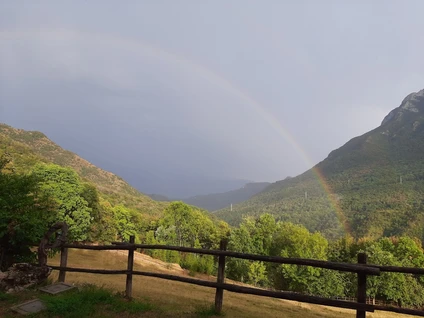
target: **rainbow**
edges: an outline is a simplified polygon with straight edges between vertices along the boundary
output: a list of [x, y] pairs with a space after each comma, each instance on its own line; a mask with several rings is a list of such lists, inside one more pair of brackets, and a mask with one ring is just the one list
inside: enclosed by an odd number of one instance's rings
[[99, 43], [103, 43], [131, 51], [139, 51], [153, 58], [163, 60], [171, 64], [175, 64], [187, 69], [240, 100], [260, 117], [294, 149], [307, 167], [312, 167], [311, 169], [327, 195], [332, 208], [334, 209], [340, 222], [343, 226], [346, 233], [351, 233], [347, 220], [328, 182], [317, 166], [310, 160], [308, 155], [290, 132], [285, 128], [283, 123], [274, 116], [263, 106], [248, 94], [224, 77], [204, 66], [193, 61], [142, 41], [124, 38], [109, 34], [101, 34], [75, 31], [63, 29], [41, 29], [35, 30], [19, 29], [17, 30], [0, 30], [0, 40], [15, 39], [18, 37], [27, 37], [33, 39], [36, 35], [52, 40], [56, 38], [64, 39], [86, 38], [90, 42]]

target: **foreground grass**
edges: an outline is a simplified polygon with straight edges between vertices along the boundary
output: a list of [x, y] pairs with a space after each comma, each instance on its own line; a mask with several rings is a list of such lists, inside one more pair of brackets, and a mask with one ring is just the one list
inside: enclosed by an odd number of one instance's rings
[[62, 295], [53, 296], [47, 295], [43, 295], [39, 297], [47, 306], [46, 314], [39, 315], [42, 317], [49, 316], [69, 318], [88, 317], [104, 317], [105, 314], [114, 316], [119, 313], [120, 317], [122, 313], [131, 314], [135, 314], [151, 310], [154, 308], [150, 304], [138, 301], [126, 301], [122, 296], [115, 294], [115, 295], [109, 290], [91, 285], [86, 285], [79, 290], [75, 291], [71, 291]]
[[41, 299], [46, 306], [46, 310], [37, 314], [30, 315], [35, 318], [55, 317], [72, 318], [101, 317], [136, 317], [138, 314], [154, 310], [153, 306], [146, 302], [138, 300], [128, 301], [120, 295], [108, 289], [92, 285], [83, 285], [76, 289], [57, 295], [41, 294], [35, 290], [18, 293], [13, 295], [3, 294], [0, 293], [0, 317], [16, 317], [21, 316], [9, 309], [13, 306], [31, 299], [36, 298]]
[[[96, 305], [94, 311], [87, 310], [93, 314], [85, 317], [115, 317], [124, 318], [143, 316], [148, 317], [218, 317], [212, 308], [216, 289], [148, 277], [133, 276], [133, 293], [135, 303], [141, 303], [139, 311], [131, 311], [132, 304], [125, 301], [121, 296], [113, 293], [125, 291], [125, 275], [102, 275], [79, 273], [67, 273], [66, 283], [84, 284], [89, 283], [104, 287], [103, 289], [115, 290], [112, 294], [115, 300], [111, 300], [108, 296], [102, 296], [100, 292], [92, 300]], [[257, 296], [233, 293], [225, 291], [224, 296], [223, 309], [225, 317], [262, 318], [274, 317], [289, 318], [299, 318], [326, 317], [330, 318], [343, 317], [352, 318], [356, 317], [355, 311]], [[68, 266], [103, 269], [126, 269], [126, 256], [104, 251], [69, 250]], [[57, 311], [54, 315], [52, 309], [37, 317], [84, 317], [80, 315], [72, 316], [64, 316], [69, 312], [79, 309], [80, 303], [71, 299], [60, 305], [56, 303], [55, 307], [64, 309], [66, 305], [66, 313]], [[135, 263], [135, 270], [169, 273], [169, 269], [151, 265], [145, 262]], [[16, 316], [5, 316], [5, 312], [1, 308], [8, 307], [16, 301], [16, 296], [7, 295], [3, 301], [0, 294], [0, 317], [18, 317]], [[411, 316], [380, 312], [367, 313], [367, 318], [406, 318]], [[34, 291], [32, 295], [19, 295], [20, 303], [27, 298], [35, 297]], [[59, 257], [49, 261], [52, 264], [58, 264]], [[216, 278], [202, 275], [201, 279], [208, 279], [215, 280]], [[57, 271], [52, 274], [53, 281], [57, 278]], [[78, 301], [85, 304], [84, 297]], [[75, 305], [67, 305], [68, 301]], [[126, 311], [120, 311], [124, 306]]]

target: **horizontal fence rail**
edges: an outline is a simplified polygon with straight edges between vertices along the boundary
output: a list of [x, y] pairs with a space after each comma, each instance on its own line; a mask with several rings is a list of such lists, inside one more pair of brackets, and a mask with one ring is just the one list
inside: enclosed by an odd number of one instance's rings
[[394, 307], [390, 307], [384, 306], [376, 305], [374, 306], [375, 310], [386, 311], [398, 313], [402, 314], [406, 314], [415, 316], [419, 316], [424, 317], [424, 311], [411, 309], [406, 308]]
[[375, 268], [377, 268], [381, 271], [379, 272], [387, 272], [402, 273], [409, 274], [424, 275], [424, 268], [405, 267], [391, 266], [384, 266], [369, 264], [367, 264], [367, 266]]
[[[61, 259], [60, 266], [49, 266], [55, 270], [59, 270], [59, 281], [65, 282], [66, 272], [73, 272], [114, 275], [127, 275], [126, 290], [126, 296], [131, 299], [132, 295], [132, 281], [133, 275], [145, 276], [187, 283], [216, 289], [215, 302], [215, 309], [218, 313], [222, 311], [223, 291], [270, 297], [322, 305], [356, 310], [356, 318], [366, 317], [366, 312], [374, 312], [374, 310], [387, 311], [424, 317], [424, 311], [412, 309], [379, 305], [367, 303], [366, 290], [366, 280], [368, 275], [377, 276], [382, 272], [395, 272], [409, 274], [424, 275], [424, 269], [418, 268], [373, 265], [367, 264], [366, 255], [362, 253], [358, 254], [358, 264], [343, 263], [309, 259], [281, 257], [240, 253], [226, 250], [227, 241], [221, 241], [220, 250], [211, 250], [187, 247], [160, 245], [134, 244], [134, 237], [130, 237], [130, 242], [115, 242], [110, 245], [105, 245], [61, 244]], [[358, 292], [356, 302], [334, 298], [327, 298], [284, 291], [274, 291], [225, 283], [225, 265], [226, 257], [283, 264], [318, 267], [333, 270], [356, 273], [358, 278]], [[134, 261], [134, 252], [138, 249], [157, 249], [216, 256], [218, 257], [218, 273], [216, 282], [167, 274], [139, 271], [133, 269]], [[68, 249], [78, 249], [102, 251], [107, 250], [128, 250], [128, 261], [126, 270], [113, 270], [97, 269], [75, 268], [67, 266]]]
[[252, 254], [248, 254], [230, 251], [212, 250], [176, 246], [160, 245], [151, 245], [137, 244], [131, 245], [127, 243], [120, 243], [120, 244], [97, 246], [91, 246], [75, 244], [67, 244], [63, 247], [70, 248], [96, 250], [108, 250], [153, 249], [167, 250], [174, 251], [194, 253], [206, 255], [221, 256], [250, 260], [276, 263], [283, 264], [301, 265], [350, 272], [361, 273], [369, 275], [380, 275], [380, 269], [375, 266], [366, 266], [354, 264], [334, 262], [318, 260], [297, 258], [287, 258], [275, 256], [271, 256]]
[[104, 270], [53, 266], [49, 266], [51, 269], [69, 272], [73, 272], [114, 275], [126, 275], [130, 274], [157, 278], [188, 283], [205, 287], [220, 288], [229, 291], [239, 293], [263, 296], [288, 300], [290, 300], [315, 304], [356, 310], [357, 309], [373, 312], [374, 310], [374, 306], [369, 304], [364, 304], [347, 301], [300, 294], [292, 292], [278, 291], [272, 291], [249, 287], [240, 286], [226, 283], [220, 283], [185, 277], [174, 275], [141, 271], [115, 270]]

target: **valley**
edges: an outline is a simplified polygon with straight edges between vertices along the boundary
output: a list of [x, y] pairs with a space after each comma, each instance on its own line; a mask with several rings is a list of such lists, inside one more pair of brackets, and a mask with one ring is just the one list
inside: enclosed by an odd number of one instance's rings
[[[23, 242], [36, 242], [51, 222], [64, 219], [70, 226], [69, 240], [102, 243], [118, 240], [127, 241], [132, 234], [139, 243], [173, 245], [212, 249], [218, 248], [222, 239], [229, 240], [228, 248], [233, 251], [263, 255], [308, 258], [349, 263], [355, 263], [358, 251], [368, 252], [370, 263], [397, 266], [424, 267], [424, 252], [422, 248], [424, 211], [423, 205], [424, 183], [423, 177], [424, 139], [421, 123], [424, 119], [424, 90], [406, 97], [402, 104], [387, 116], [380, 127], [349, 141], [311, 169], [298, 176], [273, 183], [251, 183], [240, 189], [224, 193], [199, 196], [186, 201], [156, 201], [134, 189], [121, 178], [96, 166], [53, 143], [42, 133], [25, 131], [5, 125], [0, 125], [0, 183], [7, 192], [0, 193], [0, 202], [8, 202], [2, 209], [0, 215], [3, 247], [2, 268], [6, 269], [16, 259], [16, 254], [31, 258], [31, 252], [20, 247]], [[227, 278], [261, 287], [288, 290], [325, 297], [354, 296], [355, 277], [341, 273], [331, 273], [325, 270], [306, 271], [289, 265], [280, 266], [243, 260], [230, 260], [228, 264]], [[417, 276], [399, 274], [391, 275], [383, 274], [381, 278], [371, 278], [377, 284], [371, 295], [382, 300], [400, 301], [409, 306], [424, 306], [424, 287]], [[172, 251], [156, 250], [146, 252], [148, 257], [175, 264], [190, 272], [211, 275], [218, 269], [212, 256], [197, 257]], [[206, 209], [213, 210], [223, 205], [227, 207], [210, 214]], [[397, 293], [390, 287], [394, 284], [403, 288]], [[19, 205], [20, 213], [14, 213]], [[13, 224], [26, 224], [19, 227]]]
[[[99, 2], [76, 0], [69, 2], [49, 1], [0, 2], [0, 317], [17, 317], [10, 307], [38, 296], [45, 309], [33, 318], [214, 317], [221, 313], [221, 302], [224, 298], [223, 316], [232, 317], [355, 317], [354, 311], [315, 306], [308, 303], [355, 308], [357, 318], [405, 317], [374, 312], [376, 308], [424, 316], [424, 83], [423, 1], [342, 2], [292, 1], [152, 1]], [[57, 298], [39, 293], [37, 287], [57, 280], [57, 269], [80, 288]], [[98, 276], [65, 267], [67, 248], [71, 249], [69, 266], [110, 269], [128, 267], [117, 272], [120, 276]], [[161, 274], [131, 272], [132, 253], [137, 247], [136, 268]], [[135, 302], [131, 302], [131, 276], [135, 274], [134, 286]], [[55, 267], [48, 280], [47, 256]], [[218, 282], [214, 283], [193, 281], [195, 277]], [[267, 296], [296, 300], [304, 303], [272, 299]], [[63, 266], [57, 266], [61, 249]], [[71, 250], [85, 247], [89, 252]], [[200, 285], [187, 285], [176, 280]]]

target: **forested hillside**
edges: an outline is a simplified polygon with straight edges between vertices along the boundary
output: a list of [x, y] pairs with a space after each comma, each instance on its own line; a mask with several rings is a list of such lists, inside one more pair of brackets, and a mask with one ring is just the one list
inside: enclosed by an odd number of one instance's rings
[[232, 212], [227, 209], [216, 212], [217, 216], [235, 225], [240, 223], [243, 215], [253, 215], [258, 216], [266, 212], [271, 213], [281, 220], [302, 224], [312, 231], [319, 231], [329, 238], [337, 238], [346, 231], [356, 237], [376, 237], [407, 234], [423, 237], [424, 227], [424, 89], [422, 91], [408, 95], [398, 107], [388, 114], [379, 127], [361, 136], [354, 138], [338, 149], [331, 152], [328, 157], [313, 168], [299, 176], [274, 183], [261, 193], [234, 207]]
[[34, 164], [38, 162], [53, 163], [65, 167], [69, 167], [76, 171], [81, 178], [94, 184], [104, 197], [108, 199], [111, 203], [118, 203], [123, 204], [129, 207], [138, 209], [142, 213], [156, 215], [161, 213], [166, 204], [155, 201], [146, 195], [142, 194], [117, 175], [99, 168], [72, 152], [65, 150], [46, 137], [43, 133], [35, 131], [26, 131], [21, 129], [17, 129], [4, 124], [0, 124], [0, 155], [6, 152], [10, 154], [15, 168], [18, 172], [26, 172], [30, 170]]

